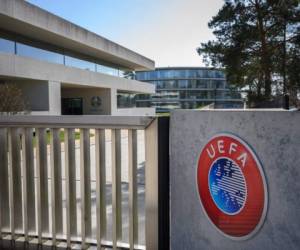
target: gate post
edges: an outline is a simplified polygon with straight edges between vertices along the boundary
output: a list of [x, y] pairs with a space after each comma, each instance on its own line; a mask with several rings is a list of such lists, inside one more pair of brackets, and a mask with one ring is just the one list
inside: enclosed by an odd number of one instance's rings
[[169, 249], [169, 242], [170, 238], [169, 229], [169, 117], [158, 117], [146, 128], [145, 133], [146, 160], [145, 173], [146, 178], [145, 182], [146, 188], [146, 201], [145, 210], [146, 216], [145, 221], [146, 229], [146, 250], [165, 250]]

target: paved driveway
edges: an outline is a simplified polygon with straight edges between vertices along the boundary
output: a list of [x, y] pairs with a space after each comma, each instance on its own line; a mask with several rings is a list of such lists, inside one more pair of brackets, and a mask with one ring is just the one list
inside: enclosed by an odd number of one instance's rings
[[[138, 131], [138, 209], [139, 219], [138, 217], [139, 244], [143, 245], [145, 241], [145, 165], [144, 136], [143, 131]], [[129, 222], [128, 217], [129, 213], [128, 206], [129, 195], [128, 188], [128, 136], [126, 131], [122, 131], [121, 135], [122, 139], [121, 147], [122, 163], [121, 161], [122, 184], [122, 238], [124, 242], [129, 242]], [[106, 131], [106, 196], [107, 218], [107, 240], [112, 240], [112, 196], [111, 173], [111, 142], [110, 131]], [[92, 230], [93, 238], [96, 238], [96, 191], [95, 168], [95, 148], [94, 137], [91, 137], [91, 143], [90, 147], [91, 155], [91, 179], [92, 223]], [[76, 141], [76, 148], [75, 152], [76, 158], [76, 179], [77, 213], [78, 219], [77, 221], [78, 235], [80, 235], [81, 227], [80, 190], [80, 154], [79, 141]], [[66, 203], [64, 165], [64, 146], [62, 142], [62, 181], [63, 211], [64, 221], [66, 221]], [[50, 187], [51, 179], [49, 177], [49, 204], [51, 205]], [[48, 176], [50, 177], [50, 170], [48, 167]], [[64, 222], [64, 232], [66, 232], [66, 226]], [[48, 155], [48, 165], [50, 160], [49, 153]], [[50, 213], [50, 221], [51, 219], [51, 211]], [[48, 148], [48, 152], [50, 152], [49, 147]]]

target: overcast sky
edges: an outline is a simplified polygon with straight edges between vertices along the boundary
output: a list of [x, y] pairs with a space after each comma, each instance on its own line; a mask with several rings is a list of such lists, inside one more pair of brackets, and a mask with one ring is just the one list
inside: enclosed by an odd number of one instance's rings
[[79, 25], [139, 53], [154, 60], [157, 67], [170, 66], [202, 66], [203, 64], [201, 59], [196, 52], [196, 49], [200, 43], [213, 38], [211, 31], [207, 26], [208, 21], [215, 15], [222, 6], [223, 0], [30, 0], [28, 1]]

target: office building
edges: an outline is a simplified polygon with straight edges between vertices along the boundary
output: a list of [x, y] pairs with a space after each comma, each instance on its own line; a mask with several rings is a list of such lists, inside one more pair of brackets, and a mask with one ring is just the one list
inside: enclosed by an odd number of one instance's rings
[[150, 94], [155, 93], [155, 88], [152, 84], [125, 78], [124, 73], [139, 70], [149, 70], [154, 69], [154, 61], [68, 21], [27, 2], [22, 0], [0, 0], [0, 84], [7, 83], [14, 83], [21, 89], [32, 114], [47, 115], [154, 115], [154, 108], [128, 108], [117, 105], [117, 96], [136, 93]]
[[154, 84], [156, 88], [156, 94], [145, 94], [136, 96], [135, 100], [138, 107], [155, 107], [157, 112], [168, 112], [172, 109], [180, 108], [181, 109], [198, 109], [211, 104], [215, 108], [243, 108], [243, 101], [240, 94], [228, 85], [225, 75], [222, 70], [212, 68], [194, 67], [168, 67], [166, 68], [157, 68], [151, 71], [144, 71], [136, 72], [135, 79], [141, 81]]

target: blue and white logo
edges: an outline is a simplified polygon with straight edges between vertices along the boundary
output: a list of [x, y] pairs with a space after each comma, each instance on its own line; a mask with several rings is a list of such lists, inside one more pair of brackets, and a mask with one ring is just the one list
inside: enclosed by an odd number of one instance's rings
[[247, 190], [245, 178], [239, 166], [232, 160], [228, 158], [217, 158], [213, 163], [210, 169], [208, 177], [209, 179], [208, 181], [209, 185], [210, 193], [215, 203], [220, 210], [229, 215], [234, 215], [240, 212], [243, 208], [246, 202]]

